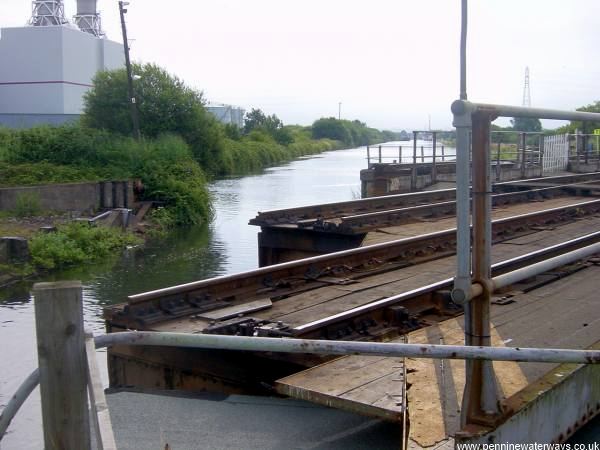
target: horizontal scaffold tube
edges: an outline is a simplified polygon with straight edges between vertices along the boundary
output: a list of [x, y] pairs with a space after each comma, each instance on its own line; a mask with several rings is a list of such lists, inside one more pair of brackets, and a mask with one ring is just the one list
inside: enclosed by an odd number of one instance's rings
[[[180, 333], [164, 332], [130, 331], [109, 334], [95, 337], [96, 348], [118, 345], [163, 346], [224, 350], [343, 355], [368, 355], [388, 357], [403, 357], [437, 359], [471, 359], [505, 361], [557, 363], [600, 364], [600, 350], [582, 350], [508, 347], [485, 347], [446, 345], [337, 341], [321, 340], [309, 340], [289, 338], [273, 338]], [[20, 407], [39, 382], [39, 372], [37, 368], [23, 383], [8, 403], [0, 418], [0, 440]]]
[[493, 283], [494, 289], [499, 289], [513, 284], [517, 282], [540, 274], [574, 262], [593, 255], [600, 252], [600, 243], [596, 243], [591, 245], [539, 262], [493, 278]]
[[600, 364], [600, 350], [581, 350], [507, 347], [484, 347], [468, 346], [367, 342], [319, 340], [312, 340], [289, 338], [274, 338], [161, 332], [132, 331], [107, 334], [96, 338], [96, 348], [115, 345], [170, 346], [226, 350], [341, 355], [369, 355], [389, 357], [401, 357], [443, 359], [470, 359], [529, 362]]

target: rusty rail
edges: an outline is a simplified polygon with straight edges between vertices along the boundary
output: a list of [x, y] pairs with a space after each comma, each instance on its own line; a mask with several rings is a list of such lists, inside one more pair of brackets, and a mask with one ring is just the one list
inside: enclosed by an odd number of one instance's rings
[[[255, 218], [250, 219], [249, 224], [260, 226], [275, 226], [281, 224], [297, 224], [303, 221], [309, 221], [319, 218], [323, 220], [333, 218], [414, 206], [425, 205], [437, 202], [454, 201], [456, 196], [456, 189], [439, 190], [401, 194], [340, 202], [260, 212]], [[529, 183], [541, 183], [572, 184], [589, 180], [600, 181], [600, 171], [588, 174], [568, 175], [527, 179], [493, 184], [495, 192], [500, 193], [516, 189], [523, 190], [517, 186]]]
[[[275, 296], [286, 294], [286, 289], [281, 282], [292, 279], [301, 280], [307, 290], [328, 284], [318, 280], [322, 276], [331, 276], [338, 267], [346, 275], [354, 273], [358, 275], [373, 273], [369, 270], [388, 270], [454, 253], [456, 238], [456, 228], [413, 237], [275, 265], [236, 274], [213, 278], [129, 296], [128, 303], [105, 308], [105, 319], [116, 326], [139, 328], [145, 323], [154, 323], [192, 314], [211, 302], [220, 302], [223, 307], [243, 299], [248, 301], [267, 295]], [[494, 240], [499, 241], [542, 226], [572, 220], [580, 215], [600, 213], [600, 199], [577, 203], [566, 207], [556, 208], [496, 220], [493, 225]], [[165, 310], [165, 303], [174, 305], [171, 311]]]

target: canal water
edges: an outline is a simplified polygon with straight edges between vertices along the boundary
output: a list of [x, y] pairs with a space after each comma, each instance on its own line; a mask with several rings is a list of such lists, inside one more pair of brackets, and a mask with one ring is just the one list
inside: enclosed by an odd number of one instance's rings
[[[81, 280], [84, 287], [84, 309], [86, 326], [98, 333], [103, 333], [102, 308], [106, 305], [125, 301], [127, 295], [187, 282], [257, 268], [257, 227], [248, 225], [248, 221], [259, 211], [328, 202], [335, 202], [360, 198], [359, 171], [366, 167], [366, 148], [353, 149], [327, 152], [313, 157], [299, 159], [281, 166], [270, 168], [259, 174], [214, 181], [210, 187], [214, 200], [216, 216], [211, 224], [174, 233], [161, 241], [128, 250], [118, 259], [100, 264], [57, 273], [41, 281], [68, 280]], [[30, 294], [31, 284], [24, 284], [0, 291], [0, 408], [4, 406], [21, 382], [37, 365], [33, 304]], [[37, 389], [18, 414], [0, 445], [0, 449], [36, 450], [43, 448], [39, 396]], [[395, 146], [402, 145], [412, 156], [411, 142], [390, 143]], [[430, 143], [418, 141], [417, 146], [423, 145], [427, 155]]]

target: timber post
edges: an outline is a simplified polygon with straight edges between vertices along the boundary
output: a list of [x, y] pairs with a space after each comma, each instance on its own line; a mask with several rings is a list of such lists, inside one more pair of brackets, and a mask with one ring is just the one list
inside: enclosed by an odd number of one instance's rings
[[45, 450], [90, 450], [90, 437], [89, 416], [87, 402], [87, 365], [85, 349], [81, 282], [67, 281], [69, 282], [37, 283], [33, 286], [40, 381], [40, 387]]

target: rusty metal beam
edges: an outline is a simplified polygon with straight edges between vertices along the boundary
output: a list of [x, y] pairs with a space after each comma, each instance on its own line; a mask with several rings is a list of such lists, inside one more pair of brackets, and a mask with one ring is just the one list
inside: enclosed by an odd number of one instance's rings
[[[473, 217], [472, 280], [483, 287], [481, 294], [471, 299], [465, 306], [465, 344], [469, 346], [491, 346], [490, 308], [491, 288], [491, 247], [492, 243], [491, 224], [491, 194], [489, 136], [490, 123], [492, 118], [489, 114], [480, 113], [472, 115], [472, 177]], [[470, 423], [488, 423], [500, 415], [500, 397], [492, 365], [489, 361], [466, 361], [466, 380], [461, 411], [461, 420], [463, 425]]]

